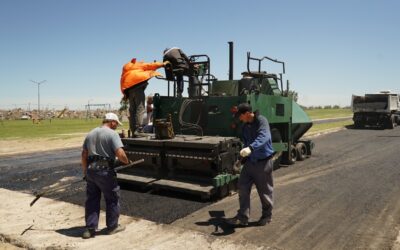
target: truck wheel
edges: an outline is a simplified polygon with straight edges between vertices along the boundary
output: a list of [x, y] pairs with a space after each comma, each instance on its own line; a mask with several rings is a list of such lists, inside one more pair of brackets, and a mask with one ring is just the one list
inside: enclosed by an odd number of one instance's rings
[[307, 156], [307, 149], [305, 144], [301, 142], [299, 142], [298, 144], [297, 142], [295, 149], [296, 147], [297, 155], [297, 160], [299, 161], [303, 161]]
[[395, 123], [393, 115], [391, 115], [386, 121], [387, 125], [386, 126], [387, 129], [393, 129], [394, 127], [394, 123]]

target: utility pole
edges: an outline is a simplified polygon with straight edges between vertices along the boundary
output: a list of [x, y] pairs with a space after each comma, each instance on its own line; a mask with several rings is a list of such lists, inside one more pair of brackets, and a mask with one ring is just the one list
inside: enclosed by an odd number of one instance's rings
[[31, 80], [30, 81], [32, 82], [36, 84], [37, 84], [38, 88], [38, 118], [40, 121], [40, 84], [44, 83], [45, 82], [47, 81], [45, 80], [39, 82]]
[[90, 119], [91, 121], [91, 116], [90, 105], [91, 107], [90, 101], [93, 99], [89, 99], [88, 102], [87, 106], [86, 107], [86, 112], [87, 110], [86, 115], [86, 120]]

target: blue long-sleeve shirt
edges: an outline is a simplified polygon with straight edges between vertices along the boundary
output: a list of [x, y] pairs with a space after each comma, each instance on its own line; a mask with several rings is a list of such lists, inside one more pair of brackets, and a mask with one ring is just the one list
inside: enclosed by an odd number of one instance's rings
[[258, 160], [264, 159], [270, 156], [274, 153], [272, 146], [272, 142], [270, 129], [268, 121], [264, 116], [258, 114], [258, 112], [255, 112], [254, 122], [244, 124], [242, 128], [242, 135], [243, 139], [244, 147], [249, 147], [252, 149], [252, 153], [250, 154], [249, 158], [252, 162], [256, 162]]

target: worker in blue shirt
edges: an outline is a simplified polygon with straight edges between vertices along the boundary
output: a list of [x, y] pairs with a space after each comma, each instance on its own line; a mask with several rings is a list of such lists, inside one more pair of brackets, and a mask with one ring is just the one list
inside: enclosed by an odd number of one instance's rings
[[273, 204], [273, 178], [272, 174], [273, 168], [273, 162], [272, 158], [274, 154], [269, 124], [267, 119], [256, 111], [252, 113], [252, 108], [250, 104], [246, 103], [241, 103], [238, 107], [236, 115], [243, 124], [242, 131], [242, 138], [244, 146], [240, 152], [244, 165], [241, 171], [238, 184], [239, 188], [239, 199], [240, 207], [236, 216], [227, 220], [227, 223], [233, 226], [247, 226], [250, 215], [250, 196], [253, 183], [255, 185], [261, 201], [262, 209], [262, 213], [261, 217], [255, 224], [262, 227], [271, 221]]

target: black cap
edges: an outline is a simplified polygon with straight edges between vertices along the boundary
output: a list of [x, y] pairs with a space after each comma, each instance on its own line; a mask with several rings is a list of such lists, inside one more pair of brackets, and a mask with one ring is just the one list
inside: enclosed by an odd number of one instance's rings
[[240, 115], [245, 113], [248, 112], [252, 112], [252, 108], [250, 104], [246, 103], [242, 103], [238, 105], [238, 110], [235, 114], [235, 117], [239, 117]]

